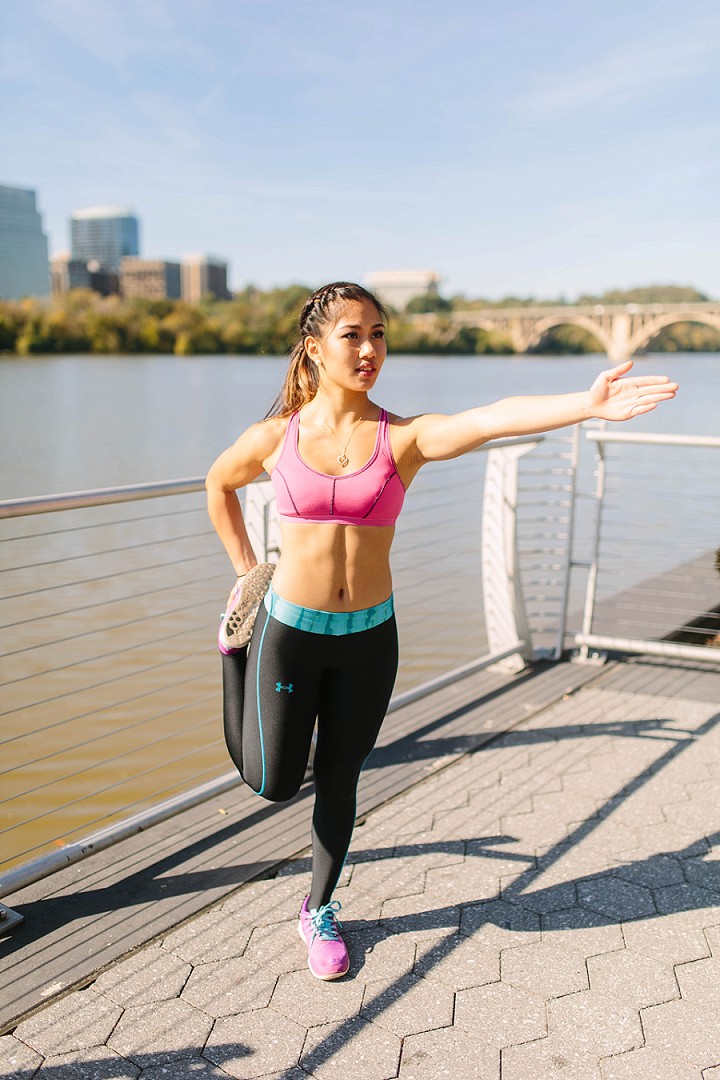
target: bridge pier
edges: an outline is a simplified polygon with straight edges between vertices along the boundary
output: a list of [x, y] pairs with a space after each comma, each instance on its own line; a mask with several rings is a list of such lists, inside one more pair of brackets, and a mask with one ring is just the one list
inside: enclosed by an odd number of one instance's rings
[[631, 318], [629, 314], [622, 312], [613, 315], [610, 328], [610, 344], [607, 350], [609, 360], [614, 365], [622, 363], [631, 358], [632, 352], [630, 344], [631, 330]]

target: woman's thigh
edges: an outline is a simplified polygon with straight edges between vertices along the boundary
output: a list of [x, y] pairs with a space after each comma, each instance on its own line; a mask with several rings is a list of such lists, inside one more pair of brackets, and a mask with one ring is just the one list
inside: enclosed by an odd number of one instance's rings
[[314, 762], [315, 779], [324, 786], [354, 787], [363, 764], [376, 742], [392, 692], [397, 670], [398, 648], [396, 623], [394, 617], [375, 628], [342, 638], [335, 664], [323, 677], [318, 718], [318, 740]]

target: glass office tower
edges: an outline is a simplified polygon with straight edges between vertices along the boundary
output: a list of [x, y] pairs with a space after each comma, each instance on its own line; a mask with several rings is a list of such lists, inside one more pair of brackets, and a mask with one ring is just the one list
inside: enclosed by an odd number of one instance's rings
[[73, 213], [71, 219], [71, 239], [72, 259], [81, 261], [106, 271], [119, 273], [122, 256], [139, 256], [139, 224], [137, 216], [129, 208], [121, 207], [100, 206], [79, 210]]
[[36, 194], [34, 190], [0, 185], [0, 298], [17, 299], [28, 296], [48, 296], [49, 289], [48, 241], [43, 231], [42, 220], [36, 204]]

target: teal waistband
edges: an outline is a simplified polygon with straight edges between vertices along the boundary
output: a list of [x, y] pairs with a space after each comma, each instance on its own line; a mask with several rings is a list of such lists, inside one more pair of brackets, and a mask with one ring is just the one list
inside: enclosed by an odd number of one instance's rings
[[345, 612], [331, 612], [307, 608], [288, 601], [276, 594], [271, 587], [265, 597], [264, 603], [268, 612], [272, 617], [286, 625], [312, 633], [329, 636], [340, 636], [356, 633], [378, 626], [392, 617], [394, 613], [393, 596], [380, 604], [361, 610]]

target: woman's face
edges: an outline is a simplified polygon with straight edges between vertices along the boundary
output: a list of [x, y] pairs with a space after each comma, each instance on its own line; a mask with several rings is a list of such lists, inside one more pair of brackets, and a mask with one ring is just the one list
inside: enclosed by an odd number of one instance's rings
[[318, 366], [321, 386], [334, 386], [349, 390], [367, 391], [374, 385], [386, 356], [385, 328], [379, 312], [372, 302], [365, 300], [355, 301], [346, 301], [340, 306], [335, 324], [330, 328], [322, 339], [306, 338], [306, 350]]

